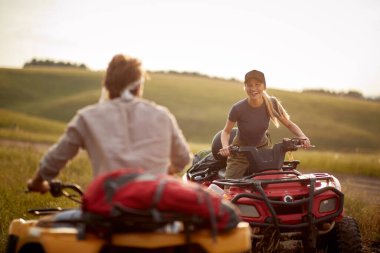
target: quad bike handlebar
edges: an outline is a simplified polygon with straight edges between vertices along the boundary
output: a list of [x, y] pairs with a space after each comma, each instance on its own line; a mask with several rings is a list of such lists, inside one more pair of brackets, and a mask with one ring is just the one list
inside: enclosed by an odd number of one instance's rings
[[[299, 138], [284, 138], [282, 141], [282, 143], [280, 143], [283, 151], [286, 152], [299, 150], [297, 149], [301, 148], [313, 148], [316, 146], [314, 145], [306, 146], [304, 143], [305, 139]], [[240, 147], [238, 146], [229, 146], [229, 152], [237, 154], [235, 153], [245, 152], [250, 149], [257, 148], [253, 146]]]
[[[49, 191], [52, 196], [55, 197], [59, 197], [63, 196], [75, 202], [80, 204], [82, 203], [81, 198], [83, 196], [83, 192], [80, 186], [76, 184], [68, 183], [62, 183], [62, 182], [58, 180], [54, 180], [49, 182], [50, 191]], [[30, 209], [29, 208], [28, 213], [36, 215], [47, 215], [52, 214], [63, 211], [64, 209], [60, 207], [55, 207], [53, 208], [44, 208]], [[26, 190], [25, 193], [29, 193], [32, 191]]]
[[[299, 138], [284, 138], [282, 142], [274, 144], [272, 148], [265, 148], [259, 149], [253, 146], [245, 146], [241, 147], [235, 146], [230, 146], [230, 150], [231, 154], [243, 153], [247, 158], [250, 164], [248, 171], [248, 175], [256, 172], [260, 172], [273, 169], [278, 170], [282, 169], [285, 162], [284, 158], [286, 153], [298, 150], [300, 148], [305, 148], [316, 147], [313, 145], [305, 145], [305, 139]], [[295, 168], [297, 164], [293, 164], [292, 167]]]
[[[259, 149], [253, 146], [244, 146], [246, 147], [232, 146], [229, 147], [231, 154], [243, 153], [249, 161], [250, 165], [246, 173], [246, 177], [250, 177], [255, 173], [261, 173], [266, 170], [282, 170], [288, 173], [291, 171], [298, 173], [296, 170], [298, 165], [300, 164], [300, 161], [294, 160], [289, 161], [285, 160], [285, 153], [289, 151], [295, 151], [300, 148], [305, 148], [304, 139], [298, 138], [284, 138], [282, 142], [274, 144], [273, 148]], [[218, 135], [213, 142], [213, 156], [215, 159], [210, 158], [207, 156], [195, 163], [193, 165], [186, 173], [186, 179], [194, 182], [203, 183], [211, 182], [217, 178], [224, 178], [223, 172], [226, 166], [226, 158], [214, 153], [221, 148], [215, 143], [221, 138]], [[307, 147], [316, 147], [313, 145], [307, 145]]]
[[[81, 202], [80, 198], [83, 196], [83, 192], [80, 186], [76, 184], [70, 183], [64, 183], [59, 180], [51, 180], [53, 181], [49, 181], [49, 185], [50, 191], [49, 189], [50, 194], [54, 197], [59, 197], [63, 196], [75, 202], [80, 203], [82, 203]], [[25, 190], [25, 193], [29, 193], [33, 192], [28, 189], [29, 190]]]
[[[80, 186], [76, 184], [68, 183], [62, 183], [62, 182], [58, 180], [54, 180], [49, 182], [50, 190], [50, 192], [53, 197], [57, 197], [64, 196], [74, 201], [74, 202], [81, 203], [80, 197], [83, 196], [83, 192]], [[75, 192], [76, 194], [71, 193], [67, 191], [65, 189]]]

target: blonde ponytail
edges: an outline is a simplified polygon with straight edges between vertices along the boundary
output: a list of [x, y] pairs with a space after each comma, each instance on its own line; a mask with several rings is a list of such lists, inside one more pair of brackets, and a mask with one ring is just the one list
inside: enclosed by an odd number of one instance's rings
[[[265, 90], [263, 93], [263, 97], [268, 113], [273, 124], [278, 128], [280, 125], [278, 119], [278, 118], [283, 116], [288, 119], [291, 117], [289, 115], [280, 103], [275, 97], [270, 97], [268, 93]], [[273, 103], [277, 104], [276, 105], [276, 109], [274, 108]]]

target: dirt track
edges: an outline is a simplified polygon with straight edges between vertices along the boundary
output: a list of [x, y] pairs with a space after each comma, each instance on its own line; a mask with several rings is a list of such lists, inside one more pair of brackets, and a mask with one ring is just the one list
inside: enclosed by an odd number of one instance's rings
[[348, 189], [353, 192], [353, 188], [356, 194], [367, 203], [380, 205], [380, 179], [361, 176], [345, 175], [336, 175], [342, 185], [343, 191]]

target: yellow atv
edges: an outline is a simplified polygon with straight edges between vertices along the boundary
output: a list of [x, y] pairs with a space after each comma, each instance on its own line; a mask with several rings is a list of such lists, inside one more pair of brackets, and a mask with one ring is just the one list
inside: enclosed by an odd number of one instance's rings
[[[145, 220], [140, 216], [135, 216], [131, 218], [136, 226], [134, 231], [130, 227], [124, 231], [119, 227], [117, 231], [107, 226], [111, 223], [104, 223], [100, 225], [100, 229], [84, 229], [98, 225], [96, 223], [90, 224], [82, 217], [80, 209], [63, 210], [59, 208], [49, 208], [47, 209], [35, 209], [27, 211], [40, 217], [34, 220], [14, 219], [10, 225], [6, 253], [67, 253], [72, 252], [89, 253], [150, 252], [195, 252], [200, 253], [213, 252], [218, 253], [249, 252], [251, 244], [250, 229], [248, 223], [240, 222], [236, 228], [226, 232], [213, 234], [211, 229], [203, 228], [196, 229], [196, 225], [190, 223], [183, 217], [173, 220], [158, 228], [151, 225], [144, 226], [152, 221]], [[80, 187], [74, 184], [64, 184], [58, 181], [52, 181], [50, 185], [50, 192], [54, 197], [63, 196], [80, 203], [83, 193]], [[149, 227], [152, 229], [146, 229], [142, 227]]]

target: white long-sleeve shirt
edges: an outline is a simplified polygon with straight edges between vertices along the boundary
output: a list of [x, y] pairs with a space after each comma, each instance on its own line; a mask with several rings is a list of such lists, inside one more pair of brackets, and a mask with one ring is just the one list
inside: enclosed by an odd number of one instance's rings
[[77, 154], [80, 148], [87, 150], [93, 169], [93, 177], [103, 173], [122, 168], [141, 168], [152, 173], [166, 173], [170, 163], [181, 170], [191, 159], [189, 148], [183, 135], [177, 124], [175, 117], [164, 107], [140, 98], [134, 98], [131, 102], [118, 98], [109, 101], [89, 106], [79, 110], [77, 114], [69, 123], [65, 133], [56, 144], [52, 146], [40, 162], [39, 173], [45, 180], [50, 180], [56, 177], [67, 162]]

